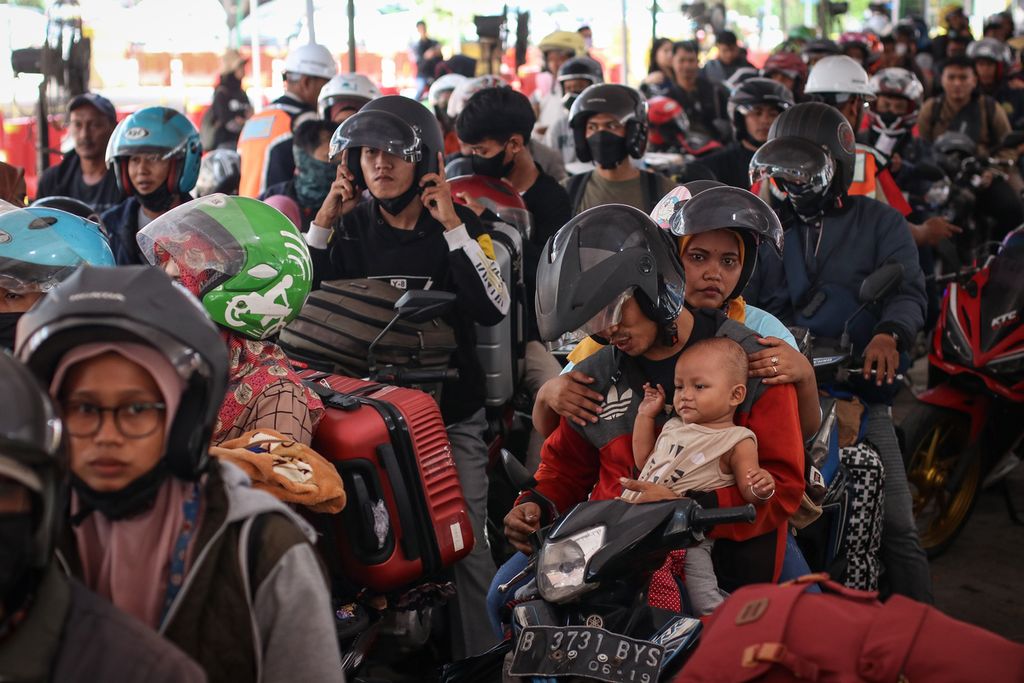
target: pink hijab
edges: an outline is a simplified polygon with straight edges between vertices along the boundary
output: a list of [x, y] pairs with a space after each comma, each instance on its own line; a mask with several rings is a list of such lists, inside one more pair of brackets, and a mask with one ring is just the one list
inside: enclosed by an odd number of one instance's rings
[[[74, 531], [83, 570], [83, 581], [93, 591], [109, 599], [115, 606], [139, 619], [154, 629], [158, 629], [168, 584], [171, 555], [184, 523], [184, 502], [195, 484], [168, 476], [158, 491], [152, 507], [136, 516], [113, 521], [98, 513], [90, 514]], [[92, 343], [77, 347], [63, 357], [51, 383], [50, 394], [57, 397], [68, 371], [77, 364], [107, 353], [114, 352], [145, 369], [154, 378], [166, 407], [167, 428], [172, 422], [184, 389], [184, 382], [163, 355], [148, 346], [132, 343]], [[72, 493], [71, 514], [77, 513], [79, 506], [77, 495]], [[191, 543], [187, 555], [193, 554]]]

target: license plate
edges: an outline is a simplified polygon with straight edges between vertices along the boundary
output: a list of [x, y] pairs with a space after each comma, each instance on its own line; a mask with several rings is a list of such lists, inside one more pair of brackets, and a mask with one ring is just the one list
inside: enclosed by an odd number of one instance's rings
[[663, 647], [650, 642], [631, 638], [593, 627], [570, 627], [528, 626], [520, 632], [509, 674], [516, 676], [580, 676], [609, 683], [656, 683], [664, 652]]

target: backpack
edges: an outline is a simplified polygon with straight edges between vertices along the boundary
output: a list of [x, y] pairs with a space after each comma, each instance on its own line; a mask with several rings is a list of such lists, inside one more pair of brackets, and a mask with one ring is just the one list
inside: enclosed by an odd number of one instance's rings
[[[822, 683], [894, 683], [900, 681], [937, 683], [971, 681], [1024, 681], [1024, 647], [978, 627], [954, 619], [929, 606], [896, 594], [883, 604], [877, 600], [877, 593], [851, 589], [829, 580], [825, 574], [813, 574], [782, 585], [758, 584], [738, 588], [709, 618], [699, 647], [673, 683], [725, 683], [811, 681]], [[815, 594], [806, 592], [809, 586], [819, 585], [825, 593]]]
[[[298, 316], [282, 330], [278, 343], [290, 358], [351, 377], [366, 377], [369, 373], [367, 352], [370, 345], [394, 318], [394, 303], [406, 292], [382, 281], [373, 279], [348, 279], [322, 282], [320, 290], [312, 292]], [[447, 367], [456, 348], [454, 329], [440, 318], [421, 323], [400, 320], [392, 326], [374, 348], [377, 366], [390, 365], [398, 367]]]
[[[580, 213], [580, 208], [585, 194], [586, 188], [594, 171], [589, 171], [584, 173], [573, 175], [568, 178], [566, 189], [569, 196], [573, 215]], [[641, 177], [646, 181], [642, 183], [642, 193], [645, 213], [650, 213], [661, 199], [658, 188], [658, 174], [647, 171], [641, 170]]]

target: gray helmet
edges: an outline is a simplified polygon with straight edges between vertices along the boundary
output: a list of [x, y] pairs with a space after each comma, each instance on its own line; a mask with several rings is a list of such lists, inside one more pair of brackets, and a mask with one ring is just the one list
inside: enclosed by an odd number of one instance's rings
[[678, 237], [689, 236], [720, 229], [729, 229], [737, 232], [744, 243], [744, 256], [739, 280], [733, 291], [725, 299], [732, 299], [742, 293], [756, 266], [758, 248], [762, 242], [768, 242], [781, 257], [783, 244], [783, 229], [775, 212], [761, 199], [747, 190], [726, 186], [704, 189], [682, 204], [682, 208], [674, 213], [670, 222], [670, 231]]
[[[673, 241], [648, 215], [629, 205], [611, 204], [594, 207], [577, 215], [548, 240], [538, 268], [536, 304], [537, 320], [542, 339], [554, 340], [564, 333], [587, 328], [587, 324], [632, 293], [648, 318], [657, 323], [666, 338], [675, 334], [675, 321], [683, 307], [684, 287], [682, 268], [676, 256]], [[606, 319], [610, 325], [617, 320]]]
[[211, 434], [225, 394], [228, 369], [227, 346], [199, 302], [160, 270], [149, 266], [129, 266], [114, 268], [83, 266], [23, 315], [19, 323], [16, 347], [18, 357], [45, 383], [50, 383], [60, 361], [71, 349], [88, 342], [130, 341], [144, 344], [159, 351], [177, 371], [186, 386], [168, 435], [165, 459], [171, 473], [182, 479], [195, 480], [205, 471]]
[[0, 351], [0, 392], [5, 398], [5, 407], [0, 413], [0, 475], [18, 482], [33, 493], [39, 501], [33, 512], [33, 535], [31, 548], [23, 549], [29, 557], [28, 568], [43, 570], [51, 560], [63, 516], [64, 505], [65, 469], [61, 423], [48, 395], [29, 370], [5, 351]]

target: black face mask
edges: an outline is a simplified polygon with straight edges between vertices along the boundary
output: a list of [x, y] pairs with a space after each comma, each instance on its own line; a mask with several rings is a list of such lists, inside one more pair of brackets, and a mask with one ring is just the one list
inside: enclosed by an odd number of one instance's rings
[[14, 589], [20, 586], [28, 573], [31, 565], [34, 532], [33, 518], [30, 513], [16, 513], [12, 514], [0, 514], [0, 597], [7, 611], [20, 605], [24, 596], [13, 596]]
[[506, 147], [503, 147], [501, 151], [492, 156], [488, 157], [472, 154], [470, 158], [472, 169], [474, 174], [498, 178], [506, 177], [511, 170], [514, 164], [514, 158], [505, 164], [504, 160]]
[[375, 198], [382, 209], [392, 216], [396, 216], [402, 211], [420, 194], [421, 190], [418, 186], [419, 179], [414, 178], [412, 183], [408, 189], [399, 196], [387, 199]]
[[153, 469], [134, 480], [126, 487], [118, 491], [102, 492], [93, 489], [75, 475], [71, 476], [71, 484], [81, 501], [81, 510], [70, 519], [73, 526], [77, 526], [94, 511], [100, 512], [108, 519], [113, 521], [133, 516], [147, 510], [153, 503], [159, 488], [170, 473], [165, 460], [161, 459]]
[[587, 138], [587, 144], [593, 159], [602, 169], [613, 169], [624, 159], [628, 156], [625, 138], [606, 131], [600, 131]]
[[143, 207], [151, 211], [163, 213], [169, 210], [178, 195], [174, 192], [168, 189], [165, 182], [160, 184], [158, 188], [152, 192], [145, 195], [136, 193], [137, 198]]
[[22, 312], [8, 312], [6, 313], [0, 313], [0, 347], [13, 350], [15, 342], [16, 328], [18, 322], [23, 314]]

